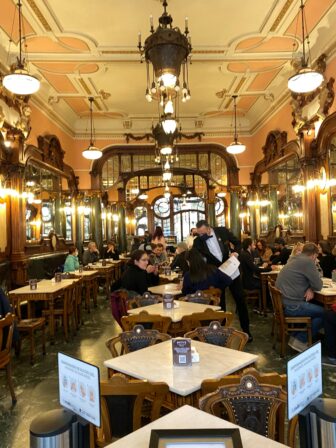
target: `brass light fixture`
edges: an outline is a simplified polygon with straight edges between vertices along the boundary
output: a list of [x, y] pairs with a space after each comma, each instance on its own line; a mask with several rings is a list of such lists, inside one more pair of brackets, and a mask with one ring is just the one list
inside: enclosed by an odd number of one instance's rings
[[[188, 58], [192, 49], [188, 26], [188, 18], [185, 19], [185, 30], [183, 34], [178, 27], [172, 27], [173, 18], [167, 12], [168, 2], [164, 0], [163, 5], [164, 10], [162, 14], [159, 18], [159, 25], [155, 31], [152, 16], [150, 16], [150, 35], [146, 39], [143, 47], [141, 41], [141, 35], [139, 32], [138, 47], [140, 52], [145, 58], [147, 73], [147, 84], [145, 96], [150, 103], [154, 97], [159, 100], [163, 107], [166, 100], [168, 102], [173, 91], [178, 92], [182, 89], [182, 101], [186, 101], [190, 99], [190, 91], [188, 79]], [[153, 77], [151, 82], [150, 75], [150, 62], [153, 67]], [[182, 87], [179, 78], [182, 66], [183, 76]]]
[[[308, 63], [310, 58], [310, 50], [309, 48], [308, 33], [306, 29], [306, 36], [305, 33], [305, 24], [304, 5], [303, 0], [299, 0], [301, 1], [300, 9], [301, 13], [302, 42], [302, 50], [303, 52], [301, 62], [301, 68], [295, 75], [291, 76], [288, 80], [288, 87], [292, 92], [297, 93], [307, 93], [315, 90], [320, 86], [324, 79], [323, 75], [319, 72], [312, 69]], [[306, 55], [306, 42], [307, 40], [308, 55]]]
[[26, 67], [26, 61], [22, 54], [22, 6], [21, 0], [18, 0], [17, 7], [18, 7], [19, 27], [19, 57], [17, 58], [17, 62], [10, 74], [4, 76], [2, 83], [5, 88], [12, 93], [18, 95], [30, 95], [35, 93], [39, 90], [40, 86], [40, 81], [35, 77], [29, 73]]
[[93, 117], [93, 113], [92, 104], [94, 100], [94, 98], [93, 97], [89, 97], [90, 107], [90, 143], [88, 148], [83, 151], [82, 152], [83, 157], [90, 160], [94, 160], [98, 159], [103, 156], [102, 155], [102, 151], [96, 147], [94, 145], [94, 134]]
[[228, 153], [233, 154], [239, 154], [245, 151], [247, 147], [238, 141], [237, 124], [237, 113], [236, 109], [237, 109], [236, 103], [237, 95], [233, 95], [232, 98], [233, 98], [234, 106], [234, 140], [226, 149]]

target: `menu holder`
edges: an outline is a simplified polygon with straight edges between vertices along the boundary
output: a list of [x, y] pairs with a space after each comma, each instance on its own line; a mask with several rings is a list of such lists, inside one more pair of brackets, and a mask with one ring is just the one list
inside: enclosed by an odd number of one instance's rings
[[163, 297], [163, 308], [168, 310], [172, 310], [174, 307], [174, 296], [170, 294], [164, 294]]
[[187, 338], [180, 338], [176, 339], [172, 339], [173, 361], [173, 365], [176, 366], [191, 366], [192, 364], [191, 343], [191, 339]]
[[78, 272], [81, 273], [83, 272], [83, 265], [79, 265]]
[[60, 283], [62, 280], [62, 273], [55, 273], [55, 283]]
[[36, 290], [37, 288], [37, 279], [33, 279], [29, 280], [30, 291], [31, 290]]
[[102, 267], [104, 267], [108, 264], [107, 263], [106, 259], [102, 259]]

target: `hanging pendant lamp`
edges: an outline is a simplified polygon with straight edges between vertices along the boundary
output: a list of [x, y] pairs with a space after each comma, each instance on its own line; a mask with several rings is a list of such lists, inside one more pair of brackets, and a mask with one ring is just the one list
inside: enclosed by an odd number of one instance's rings
[[239, 154], [245, 151], [247, 147], [238, 141], [237, 126], [237, 114], [236, 110], [237, 106], [236, 105], [236, 101], [237, 95], [233, 95], [232, 97], [234, 102], [234, 140], [226, 149], [228, 153], [233, 154]]
[[[301, 0], [300, 11], [301, 9], [301, 16], [302, 38], [302, 49], [303, 53], [301, 63], [302, 67], [295, 75], [291, 76], [288, 80], [288, 87], [292, 92], [297, 93], [307, 93], [313, 91], [319, 87], [322, 83], [324, 79], [323, 75], [319, 72], [314, 70], [308, 65], [308, 61], [311, 55], [306, 56], [306, 42], [307, 36], [305, 36], [305, 26], [304, 9], [304, 5], [303, 0]], [[308, 44], [308, 54], [309, 52], [309, 42]]]
[[29, 73], [25, 66], [25, 59], [22, 55], [22, 7], [21, 0], [18, 0], [18, 4], [19, 30], [19, 57], [17, 58], [17, 62], [13, 70], [10, 74], [4, 76], [2, 83], [5, 88], [12, 93], [18, 95], [30, 95], [35, 93], [39, 90], [40, 86], [40, 81]]
[[90, 143], [88, 148], [83, 151], [82, 152], [83, 157], [90, 160], [95, 160], [100, 158], [103, 154], [101, 150], [94, 146], [94, 137], [93, 139], [94, 134], [93, 121], [93, 113], [92, 104], [94, 100], [94, 98], [93, 97], [89, 97], [90, 107]]

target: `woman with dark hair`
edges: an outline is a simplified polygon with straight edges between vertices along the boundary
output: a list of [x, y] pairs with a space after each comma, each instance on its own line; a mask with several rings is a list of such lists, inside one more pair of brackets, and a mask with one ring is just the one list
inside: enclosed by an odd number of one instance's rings
[[156, 226], [155, 231], [152, 237], [151, 243], [154, 244], [162, 244], [164, 248], [165, 251], [166, 249], [166, 242], [163, 234], [162, 227], [158, 226]]
[[131, 253], [130, 258], [125, 271], [121, 279], [121, 287], [129, 291], [134, 291], [141, 295], [148, 290], [148, 287], [158, 284], [159, 277], [158, 276], [158, 267], [156, 266], [149, 265], [149, 259], [148, 255], [145, 251], [141, 250], [136, 250]]
[[78, 251], [76, 247], [77, 246], [70, 246], [69, 249], [69, 253], [67, 257], [66, 258], [63, 270], [63, 272], [74, 272], [74, 271], [79, 269]]
[[320, 240], [318, 244], [319, 253], [318, 258], [319, 264], [323, 272], [323, 276], [329, 278], [333, 277], [332, 276], [332, 271], [336, 268], [335, 257], [331, 252], [331, 248], [329, 242], [324, 240]]
[[272, 252], [271, 248], [267, 246], [266, 241], [262, 239], [258, 239], [256, 243], [256, 251], [257, 257], [259, 257], [261, 262], [260, 264], [267, 262], [268, 264], [270, 261], [270, 257], [272, 256]]
[[111, 259], [116, 261], [119, 260], [119, 253], [114, 242], [112, 241], [110, 241], [107, 243], [107, 247], [105, 253], [105, 259]]
[[199, 251], [195, 248], [192, 248], [186, 255], [186, 260], [189, 266], [189, 270], [184, 274], [182, 292], [184, 295], [193, 293], [199, 290], [205, 290], [212, 286], [223, 290], [232, 283], [232, 279], [222, 272], [216, 266], [206, 263]]

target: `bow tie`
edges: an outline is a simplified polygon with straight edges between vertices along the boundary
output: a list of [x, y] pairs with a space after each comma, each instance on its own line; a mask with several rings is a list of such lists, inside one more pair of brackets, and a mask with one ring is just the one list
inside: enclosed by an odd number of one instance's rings
[[209, 239], [213, 237], [213, 235], [209, 235], [205, 234], [206, 235], [202, 235], [201, 238], [203, 241], [207, 241]]

